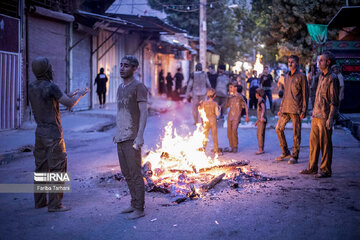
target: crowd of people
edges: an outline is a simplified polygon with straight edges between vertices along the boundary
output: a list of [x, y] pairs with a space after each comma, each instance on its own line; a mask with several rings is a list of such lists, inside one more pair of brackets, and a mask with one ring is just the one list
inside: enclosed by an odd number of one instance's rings
[[[158, 93], [161, 95], [166, 93], [166, 94], [169, 99], [180, 100], [180, 96], [182, 87], [182, 83], [184, 79], [184, 76], [182, 72], [182, 68], [177, 68], [177, 71], [173, 77], [169, 71], [166, 76], [165, 78], [163, 69], [161, 69], [158, 75]], [[175, 88], [174, 85], [174, 81], [175, 83]]]
[[[206, 140], [203, 145], [205, 150], [208, 140], [209, 131], [211, 130], [214, 144], [214, 152], [218, 154], [225, 152], [238, 152], [238, 127], [243, 111], [246, 115], [245, 121], [249, 122], [248, 109], [256, 108], [257, 120], [255, 124], [257, 128], [258, 150], [255, 154], [259, 155], [264, 153], [265, 134], [267, 121], [266, 110], [266, 100], [268, 100], [271, 112], [279, 116], [275, 130], [277, 134], [281, 151], [281, 155], [275, 158], [275, 161], [281, 161], [288, 160], [288, 164], [297, 164], [300, 151], [302, 121], [308, 113], [309, 90], [310, 88], [310, 96], [314, 95], [311, 100], [312, 110], [312, 116], [310, 140], [309, 167], [299, 173], [304, 174], [315, 174], [316, 178], [331, 177], [332, 142], [331, 137], [333, 124], [337, 114], [340, 102], [343, 97], [343, 81], [339, 72], [338, 66], [332, 64], [335, 62], [331, 53], [323, 52], [319, 59], [319, 73], [313, 78], [311, 74], [306, 77], [299, 67], [300, 58], [292, 54], [288, 59], [289, 73], [281, 73], [278, 96], [280, 97], [273, 102], [272, 97], [272, 88], [273, 78], [269, 71], [269, 67], [265, 66], [263, 71], [258, 77], [256, 70], [252, 71], [252, 75], [248, 77], [247, 81], [249, 88], [249, 107], [246, 98], [242, 93], [241, 77], [237, 76], [233, 77], [225, 71], [225, 65], [220, 65], [217, 73], [211, 65], [207, 74], [202, 69], [202, 65], [198, 63], [195, 70], [190, 76], [186, 94], [187, 98], [191, 98], [194, 125], [202, 121], [204, 125]], [[217, 121], [225, 117], [228, 107], [227, 124], [227, 134], [229, 142], [229, 147], [222, 149], [218, 148], [217, 131]], [[293, 144], [292, 151], [289, 150], [285, 135], [285, 126], [291, 119], [293, 127]], [[199, 119], [199, 109], [204, 109], [206, 116], [206, 121]], [[320, 151], [322, 158], [319, 173], [317, 163]], [[311, 77], [311, 84], [307, 83]]]

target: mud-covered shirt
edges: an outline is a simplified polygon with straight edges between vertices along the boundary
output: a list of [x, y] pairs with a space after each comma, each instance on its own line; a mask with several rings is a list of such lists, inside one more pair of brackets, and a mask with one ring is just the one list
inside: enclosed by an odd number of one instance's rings
[[202, 103], [202, 106], [204, 109], [206, 117], [207, 118], [209, 122], [216, 123], [216, 117], [217, 117], [216, 113], [218, 109], [218, 104], [214, 101], [207, 100]]
[[246, 103], [244, 99], [241, 95], [231, 95], [227, 98], [225, 106], [226, 110], [229, 107], [228, 119], [229, 121], [236, 120], [240, 122], [241, 115], [242, 109], [244, 109], [246, 105]]
[[187, 94], [192, 93], [193, 96], [205, 96], [206, 94], [207, 88], [209, 88], [211, 87], [207, 74], [203, 71], [196, 71], [191, 74], [189, 83], [187, 87]]
[[263, 108], [264, 106], [264, 114], [263, 118], [265, 119], [265, 123], [267, 121], [266, 112], [265, 100], [262, 97], [260, 101], [258, 101], [257, 106], [257, 120], [260, 121], [261, 121], [261, 116]]
[[285, 78], [284, 94], [282, 102], [281, 101], [280, 112], [283, 113], [302, 114], [302, 113], [306, 114], [307, 109], [308, 95], [308, 86], [307, 81], [305, 75], [296, 70], [295, 74], [288, 73]]
[[63, 94], [59, 87], [55, 84], [47, 80], [36, 80], [29, 85], [29, 98], [35, 121], [37, 125], [35, 134], [38, 136], [57, 139], [58, 138], [62, 138], [63, 134], [60, 114], [59, 109], [59, 100], [63, 95]]
[[216, 96], [219, 97], [227, 97], [228, 89], [228, 85], [230, 82], [230, 78], [225, 74], [223, 74], [218, 76], [216, 86]]
[[334, 107], [338, 107], [339, 103], [339, 85], [340, 85], [336, 75], [334, 73], [328, 72], [326, 75], [320, 74], [319, 78], [318, 87], [317, 86], [315, 101], [312, 116], [316, 118], [323, 119], [328, 119], [330, 111], [331, 105]]
[[115, 142], [121, 142], [129, 140], [134, 140], [137, 135], [139, 127], [140, 115], [140, 110], [138, 104], [140, 102], [147, 102], [148, 92], [144, 84], [135, 79], [127, 84], [122, 83], [118, 88], [117, 95], [117, 115], [116, 120], [117, 128], [115, 138]]

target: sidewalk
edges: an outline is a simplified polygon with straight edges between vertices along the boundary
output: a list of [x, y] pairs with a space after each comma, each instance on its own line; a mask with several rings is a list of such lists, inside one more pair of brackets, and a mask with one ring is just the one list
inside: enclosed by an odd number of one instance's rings
[[360, 140], [360, 113], [342, 113], [340, 116], [340, 122], [344, 127], [348, 128], [356, 139]]
[[[66, 137], [72, 136], [76, 133], [101, 132], [106, 131], [116, 126], [115, 120], [116, 120], [116, 103], [111, 103], [106, 105], [106, 108], [101, 109], [96, 105], [94, 109], [83, 111], [73, 112], [65, 111], [61, 112], [61, 120], [65, 139]], [[24, 123], [20, 129], [13, 129], [0, 131], [0, 165], [13, 160], [16, 154], [20, 154], [24, 152], [32, 152], [35, 141], [35, 135], [36, 123], [33, 121], [29, 121]], [[174, 107], [177, 103], [173, 102], [161, 97], [151, 98], [149, 105], [149, 109], [150, 115], [154, 115], [165, 112]]]

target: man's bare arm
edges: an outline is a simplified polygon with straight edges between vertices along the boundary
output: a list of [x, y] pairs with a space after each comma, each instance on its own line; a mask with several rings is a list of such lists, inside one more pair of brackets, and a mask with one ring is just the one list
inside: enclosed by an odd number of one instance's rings
[[77, 91], [75, 95], [71, 97], [70, 98], [67, 94], [63, 94], [63, 95], [59, 100], [59, 102], [69, 108], [71, 108], [77, 104], [80, 99], [88, 93], [89, 89], [85, 88], [84, 89]]
[[249, 122], [249, 117], [247, 104], [245, 103], [244, 107], [245, 105], [246, 118], [246, 122]]
[[78, 89], [77, 89], [72, 92], [67, 94], [67, 96], [71, 98], [72, 97], [76, 95], [76, 93], [80, 90]]
[[147, 102], [139, 102], [138, 104], [140, 112], [139, 127], [138, 131], [137, 136], [134, 141], [135, 148], [138, 149], [144, 144], [144, 137], [143, 139], [144, 132], [146, 125], [148, 113], [147, 104]]
[[329, 88], [330, 86], [330, 110], [328, 118], [326, 122], [326, 127], [329, 129], [331, 129], [333, 125], [333, 120], [336, 112], [339, 105], [339, 90], [337, 86], [335, 85], [334, 87], [334, 82], [331, 82]]

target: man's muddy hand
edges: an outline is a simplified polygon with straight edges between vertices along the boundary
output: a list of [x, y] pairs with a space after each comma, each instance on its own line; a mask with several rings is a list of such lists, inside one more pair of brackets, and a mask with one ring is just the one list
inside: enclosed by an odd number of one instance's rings
[[84, 88], [81, 90], [79, 90], [79, 94], [82, 96], [84, 96], [89, 92], [89, 88]]
[[329, 131], [332, 127], [333, 125], [333, 119], [332, 118], [328, 118], [326, 122], [326, 127]]
[[69, 95], [67, 96], [71, 98], [75, 96], [79, 90], [80, 89], [77, 89], [72, 92], [66, 95]]
[[144, 142], [144, 141], [143, 137], [139, 136], [137, 136], [134, 141], [133, 144], [134, 142], [133, 148], [134, 146], [134, 149], [138, 150], [143, 146]]

